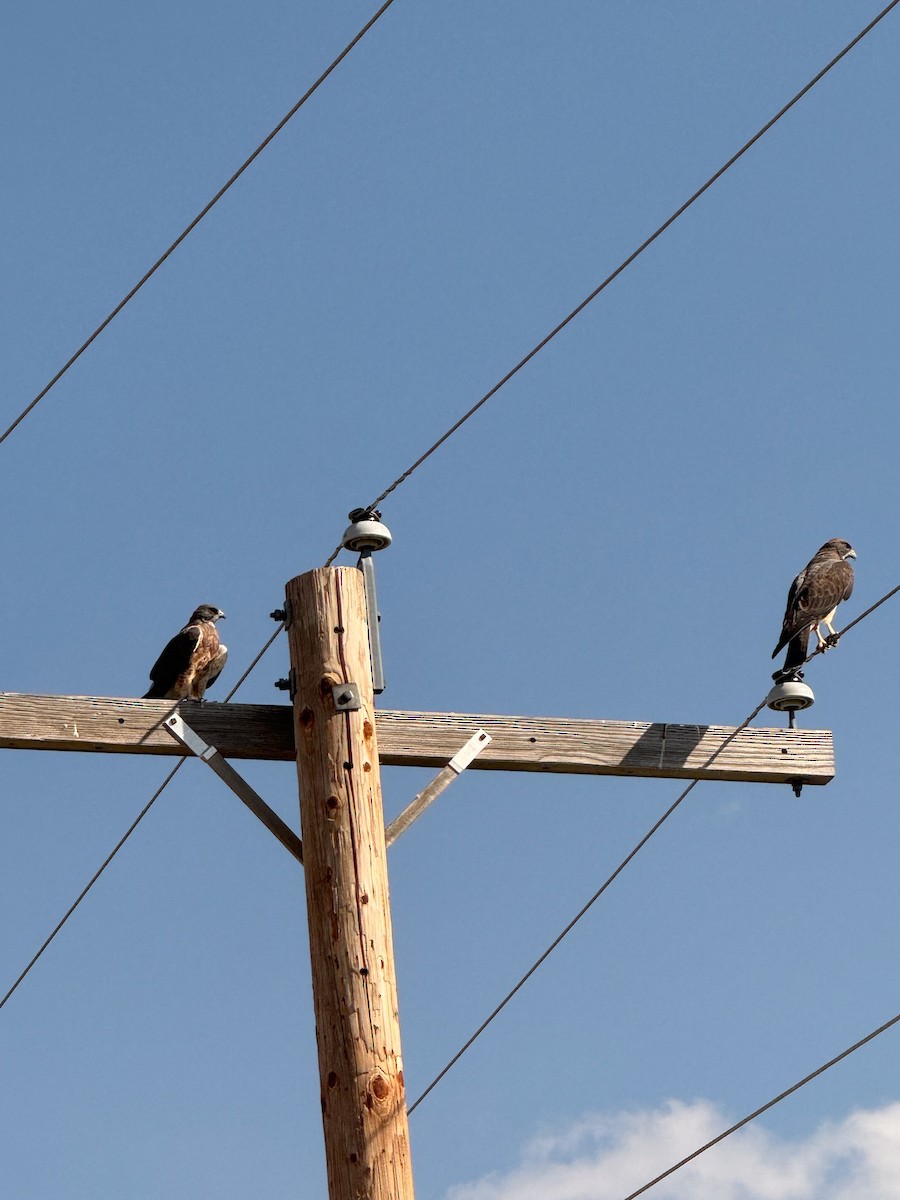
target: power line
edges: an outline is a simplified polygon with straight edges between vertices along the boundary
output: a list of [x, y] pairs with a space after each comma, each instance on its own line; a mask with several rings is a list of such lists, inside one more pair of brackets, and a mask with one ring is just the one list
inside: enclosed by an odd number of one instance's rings
[[[599, 898], [675, 811], [700, 780], [695, 777], [622, 861], [582, 908], [533, 964], [408, 1109], [410, 1115], [487, 1028]], [[765, 706], [765, 698], [742, 723], [719, 746], [703, 765], [708, 766], [743, 731]]]
[[274, 632], [265, 643], [226, 696], [224, 702], [230, 701], [252, 672], [273, 644], [279, 635], [285, 629], [285, 624], [282, 620], [278, 625]]
[[[799, 671], [816, 657], [835, 647], [841, 638], [890, 599], [900, 592], [899, 583], [866, 609], [844, 627], [823, 641], [818, 643], [815, 649], [799, 662], [789, 667], [783, 667], [772, 676], [776, 681], [789, 680], [794, 673]], [[795, 636], [799, 637], [808, 632], [810, 627]]]
[[748, 1115], [637, 1190], [629, 1194], [624, 1200], [634, 1200], [690, 1162], [788, 1097], [838, 1063], [889, 1029], [900, 1021], [900, 1012], [888, 1021]]
[[[410, 1115], [423, 1100], [452, 1068], [488, 1027], [561, 942], [634, 858], [678, 807], [700, 780], [695, 777], [622, 861], [589, 900], [533, 964], [425, 1089], [408, 1109]], [[751, 714], [729, 735], [706, 761], [704, 767], [709, 765], [750, 724], [766, 705], [766, 698], [758, 704]], [[898, 584], [836, 634], [835, 641], [840, 638], [900, 591]], [[806, 662], [824, 650], [821, 646], [807, 658]], [[778, 1100], [791, 1093], [785, 1092]], [[751, 1120], [757, 1113], [745, 1120]], [[654, 1183], [665, 1177], [661, 1176]]]
[[140, 290], [240, 177], [345, 58], [392, 4], [395, 0], [386, 0], [382, 5], [303, 95], [190, 223], [53, 377], [0, 436], [0, 444], [9, 436], [66, 373], [95, 340]]
[[[622, 262], [586, 297], [436, 441], [399, 476], [375, 498], [368, 507], [374, 509], [404, 482], [434, 453], [473, 416], [507, 383], [538, 354], [710, 188], [835, 66], [896, 7], [900, 0], [892, 1], [870, 22], [700, 187]], [[337, 546], [325, 564], [330, 566], [342, 547]]]
[[[187, 758], [181, 758], [119, 840], [72, 904], [0, 1001], [0, 1010], [6, 1004], [59, 933], [85, 897], [107, 868], [185, 762]], [[274, 642], [285, 626], [282, 622], [255, 657], [227, 695], [224, 702], [229, 702]]]
[[835, 634], [832, 639], [828, 639], [823, 643], [818, 644], [815, 650], [807, 656], [800, 666], [804, 666], [814, 658], [837, 644], [838, 640], [887, 601], [900, 591], [900, 585], [897, 585]]
[[0, 1001], [0, 1010], [6, 1004], [58, 934], [119, 851], [146, 815], [187, 759], [181, 758], [151, 798], [140, 812], [69, 908]]

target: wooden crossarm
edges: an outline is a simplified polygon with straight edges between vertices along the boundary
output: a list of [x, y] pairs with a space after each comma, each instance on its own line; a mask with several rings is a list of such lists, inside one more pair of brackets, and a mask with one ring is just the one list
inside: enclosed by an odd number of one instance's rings
[[[724, 746], [733, 729], [727, 726], [381, 710], [375, 715], [381, 764], [443, 767], [475, 728], [483, 728], [493, 739], [469, 769], [673, 778], [697, 778], [769, 783], [798, 781], [824, 785], [834, 777], [833, 739], [830, 731], [748, 728]], [[172, 702], [102, 697], [36, 695], [0, 693], [0, 748], [177, 755], [183, 752], [162, 725], [176, 707]], [[198, 734], [228, 758], [294, 761], [295, 755], [290, 706], [182, 702], [180, 710]]]

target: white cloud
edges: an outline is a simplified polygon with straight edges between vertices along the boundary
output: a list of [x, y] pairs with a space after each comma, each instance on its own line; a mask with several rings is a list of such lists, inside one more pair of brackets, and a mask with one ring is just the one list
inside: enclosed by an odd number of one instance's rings
[[[750, 1124], [645, 1193], [647, 1200], [900, 1200], [900, 1102], [877, 1109], [856, 1111], [840, 1122], [828, 1122], [806, 1137], [790, 1141]], [[535, 1137], [525, 1148], [521, 1164], [511, 1172], [450, 1188], [447, 1200], [620, 1200], [727, 1128], [734, 1121], [705, 1101], [687, 1104], [673, 1100], [658, 1110], [589, 1115], [568, 1129]]]

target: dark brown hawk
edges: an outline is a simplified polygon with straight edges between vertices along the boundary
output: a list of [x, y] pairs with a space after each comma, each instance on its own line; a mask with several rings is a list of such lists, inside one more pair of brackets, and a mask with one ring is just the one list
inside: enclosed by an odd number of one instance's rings
[[206, 689], [214, 683], [223, 669], [227, 656], [227, 647], [221, 644], [216, 622], [225, 616], [224, 612], [212, 605], [201, 605], [195, 610], [186, 626], [169, 641], [150, 672], [152, 687], [143, 698], [159, 698], [175, 700], [189, 699], [202, 700]]
[[788, 650], [784, 668], [800, 666], [806, 657], [810, 633], [815, 631], [819, 646], [826, 646], [827, 640], [821, 633], [819, 626], [824, 622], [833, 638], [835, 633], [832, 623], [837, 605], [851, 596], [854, 583], [854, 571], [848, 559], [856, 559], [856, 553], [846, 540], [835, 538], [825, 543], [793, 581], [789, 592], [781, 636], [772, 655], [773, 659], [787, 644]]

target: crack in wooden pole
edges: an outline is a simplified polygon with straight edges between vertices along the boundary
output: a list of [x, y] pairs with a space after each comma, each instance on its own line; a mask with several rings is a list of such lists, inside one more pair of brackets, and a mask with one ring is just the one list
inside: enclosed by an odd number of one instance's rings
[[[394, 965], [378, 752], [362, 573], [354, 568], [322, 568], [289, 581], [285, 592], [293, 618], [287, 630], [296, 687], [293, 706], [324, 1134], [330, 1200], [414, 1200]], [[346, 712], [336, 708], [333, 687], [349, 683], [359, 686], [359, 709]]]

